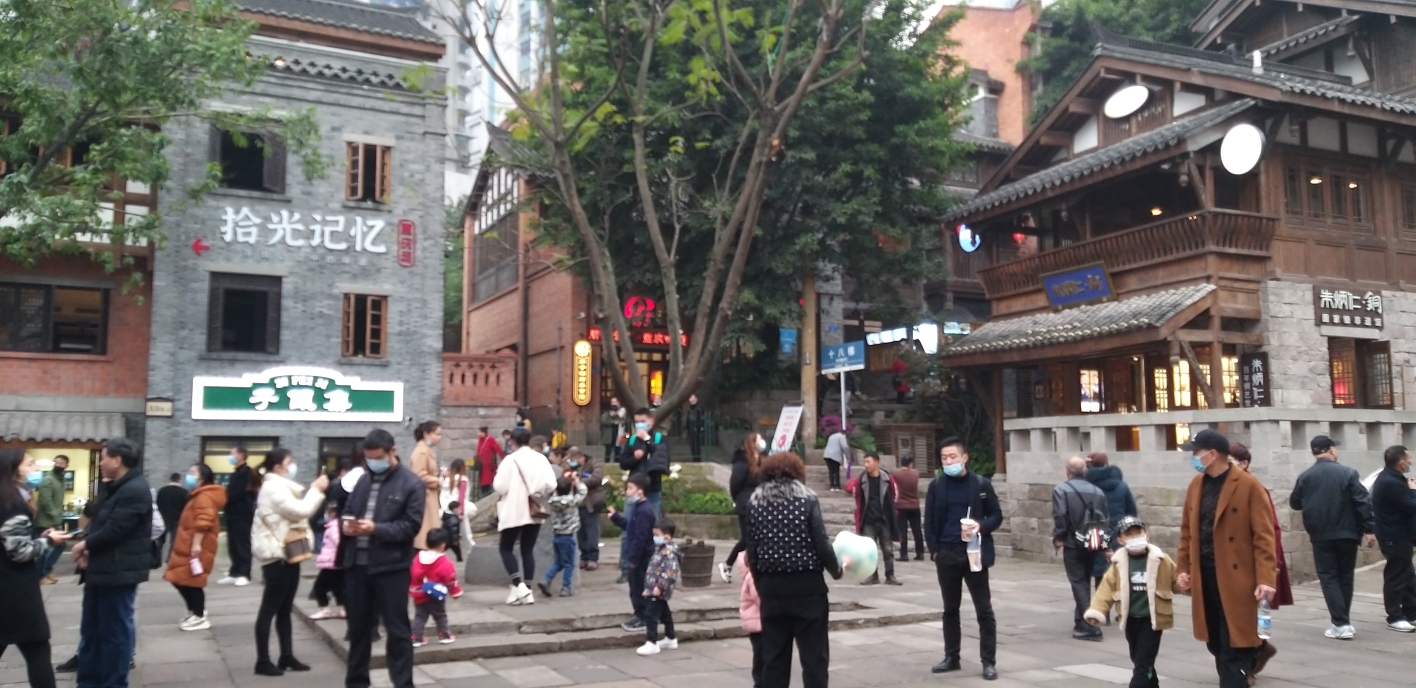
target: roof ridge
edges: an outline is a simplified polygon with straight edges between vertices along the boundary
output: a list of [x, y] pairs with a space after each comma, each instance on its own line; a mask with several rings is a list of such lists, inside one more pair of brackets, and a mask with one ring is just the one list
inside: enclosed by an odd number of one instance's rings
[[1314, 26], [1269, 44], [1257, 50], [1266, 55], [1274, 53], [1293, 45], [1304, 43], [1311, 39], [1322, 35], [1334, 29], [1340, 28], [1360, 20], [1364, 16], [1359, 14], [1346, 14]]
[[[1099, 41], [1093, 51], [1093, 55], [1103, 54], [1108, 47], [1181, 56], [1210, 61], [1222, 65], [1244, 68], [1249, 68], [1248, 57], [1228, 50], [1214, 51], [1132, 37], [1110, 31], [1102, 27], [1097, 27]], [[1345, 85], [1352, 85], [1351, 78], [1319, 70], [1277, 62], [1265, 62], [1263, 66], [1265, 70], [1287, 73], [1299, 78], [1305, 78]]]

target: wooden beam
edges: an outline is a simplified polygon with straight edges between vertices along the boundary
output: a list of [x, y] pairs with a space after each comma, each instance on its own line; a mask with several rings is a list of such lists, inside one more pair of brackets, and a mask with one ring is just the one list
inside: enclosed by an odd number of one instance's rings
[[[1256, 346], [1263, 346], [1264, 340], [1261, 334], [1253, 333], [1220, 331], [1219, 338], [1221, 344]], [[1213, 338], [1209, 331], [1183, 329], [1176, 332], [1175, 337], [1194, 343], [1210, 343]]]
[[1102, 107], [1102, 101], [1095, 99], [1077, 97], [1067, 104], [1067, 111], [1072, 114], [1084, 114], [1091, 115], [1099, 113]]
[[1185, 165], [1190, 178], [1190, 184], [1196, 195], [1201, 207], [1208, 210], [1214, 207], [1207, 192], [1207, 188], [1209, 181], [1207, 177], [1201, 173], [1193, 158], [1186, 158]]
[[[1188, 341], [1181, 339], [1176, 339], [1180, 346], [1181, 350], [1191, 369], [1192, 379], [1198, 382], [1201, 391], [1205, 396], [1210, 408], [1222, 408], [1211, 384], [1201, 372], [1200, 363], [1193, 348]], [[1211, 377], [1216, 372], [1211, 370]]]
[[1073, 141], [1073, 135], [1064, 132], [1052, 131], [1043, 132], [1038, 142], [1042, 146], [1046, 146], [1064, 148], [1070, 148]]

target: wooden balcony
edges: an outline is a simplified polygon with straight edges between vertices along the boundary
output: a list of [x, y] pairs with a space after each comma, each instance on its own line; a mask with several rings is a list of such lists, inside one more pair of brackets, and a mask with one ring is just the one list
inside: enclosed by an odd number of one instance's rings
[[[994, 314], [1030, 312], [1048, 307], [1039, 276], [1101, 262], [1110, 273], [1117, 294], [1199, 282], [1214, 283], [1223, 288], [1225, 278], [1256, 282], [1263, 279], [1278, 218], [1235, 210], [1210, 210], [1167, 219], [977, 270], [987, 297], [994, 302]], [[1244, 309], [1258, 307], [1256, 292], [1251, 305], [1246, 298], [1234, 303]]]
[[515, 393], [517, 358], [513, 355], [494, 355], [443, 353], [442, 406], [516, 406]]

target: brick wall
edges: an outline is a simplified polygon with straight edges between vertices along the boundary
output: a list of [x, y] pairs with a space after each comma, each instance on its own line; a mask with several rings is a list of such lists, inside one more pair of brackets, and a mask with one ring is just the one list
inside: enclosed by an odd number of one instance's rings
[[990, 77], [1002, 81], [1005, 85], [998, 104], [999, 138], [1015, 145], [1020, 144], [1027, 133], [1027, 113], [1032, 104], [1026, 78], [1017, 72], [1016, 63], [1029, 54], [1025, 39], [1034, 19], [1033, 3], [1023, 2], [1011, 10], [970, 7], [965, 9], [965, 15], [951, 32], [951, 37], [960, 44], [949, 51], [973, 68], [987, 71]]
[[151, 278], [145, 267], [146, 259], [137, 261], [144, 276], [144, 285], [125, 294], [120, 289], [130, 273], [121, 270], [111, 275], [90, 259], [80, 256], [54, 256], [40, 261], [33, 269], [0, 259], [0, 275], [16, 281], [31, 281], [39, 284], [61, 282], [75, 286], [101, 286], [109, 289], [106, 355], [83, 355], [0, 352], [0, 380], [4, 380], [0, 394], [30, 396], [113, 397], [139, 399], [146, 398], [151, 308]]

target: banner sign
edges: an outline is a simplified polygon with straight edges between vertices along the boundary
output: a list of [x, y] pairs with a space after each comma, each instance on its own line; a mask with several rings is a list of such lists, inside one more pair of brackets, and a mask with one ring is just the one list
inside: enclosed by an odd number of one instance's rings
[[1116, 295], [1103, 264], [1099, 263], [1078, 268], [1041, 276], [1042, 285], [1049, 302], [1055, 308], [1065, 308], [1114, 299]]
[[795, 402], [786, 405], [782, 408], [777, 425], [774, 431], [769, 449], [770, 454], [780, 453], [790, 451], [803, 413], [803, 403]]
[[1314, 285], [1314, 320], [1317, 325], [1333, 325], [1379, 329], [1383, 328], [1383, 298], [1381, 293], [1369, 291], [1362, 293], [1356, 293], [1346, 290], [1326, 288]]
[[234, 378], [200, 376], [193, 378], [192, 418], [202, 420], [326, 421], [395, 422], [403, 420], [403, 382], [363, 382], [357, 377], [349, 377], [332, 370], [310, 367], [279, 367]]
[[1270, 394], [1269, 359], [1267, 352], [1241, 354], [1240, 359], [1241, 402], [1243, 407], [1268, 407], [1272, 405]]

